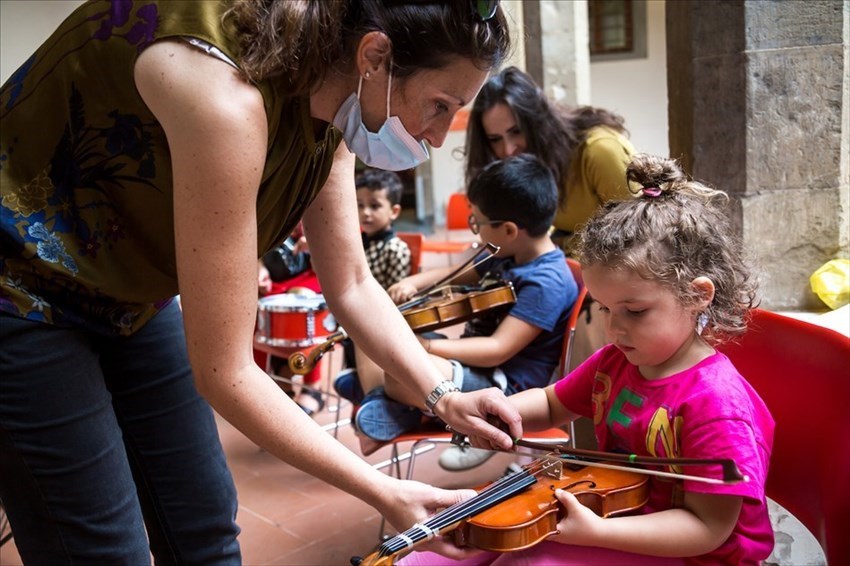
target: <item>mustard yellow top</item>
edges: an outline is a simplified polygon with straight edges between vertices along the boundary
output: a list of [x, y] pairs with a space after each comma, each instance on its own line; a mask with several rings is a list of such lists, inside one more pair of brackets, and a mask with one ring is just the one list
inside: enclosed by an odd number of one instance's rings
[[[178, 292], [174, 243], [171, 163], [164, 132], [136, 91], [132, 72], [137, 55], [153, 42], [166, 37], [196, 37], [216, 47], [236, 63], [240, 52], [231, 30], [221, 20], [228, 1], [147, 1], [127, 2], [91, 1], [79, 7], [0, 89], [0, 310], [17, 316], [53, 324], [78, 325], [104, 332], [130, 334], [142, 326]], [[272, 79], [259, 83], [268, 119], [268, 153], [257, 202], [259, 255], [285, 240], [327, 179], [341, 132], [329, 125], [317, 140], [309, 113], [309, 99], [284, 99], [282, 86]]]
[[[556, 213], [554, 224], [555, 228], [573, 234], [585, 223], [601, 204], [610, 200], [621, 200], [633, 197], [628, 189], [625, 174], [626, 168], [635, 152], [633, 145], [625, 136], [605, 126], [597, 126], [588, 131], [585, 141], [578, 146], [571, 161], [565, 184], [566, 200], [562, 201]], [[564, 250], [570, 250], [571, 246], [565, 241]]]

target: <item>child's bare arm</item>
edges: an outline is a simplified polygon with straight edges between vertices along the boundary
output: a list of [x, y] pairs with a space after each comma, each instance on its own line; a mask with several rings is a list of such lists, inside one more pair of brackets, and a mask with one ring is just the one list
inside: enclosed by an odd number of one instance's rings
[[522, 418], [523, 430], [536, 431], [563, 425], [579, 417], [566, 409], [556, 397], [553, 384], [543, 388], [534, 388], [511, 395], [508, 399], [518, 410]]
[[[387, 290], [391, 298], [398, 304], [406, 301], [417, 292], [443, 279], [452, 273], [458, 267], [454, 266], [436, 268], [411, 275], [391, 286]], [[478, 280], [478, 276], [474, 269], [459, 275], [450, 284], [475, 284]]]
[[737, 521], [742, 505], [742, 497], [736, 496], [685, 493], [684, 508], [674, 509], [643, 515], [602, 519], [584, 506], [570, 493], [558, 491], [557, 495], [565, 507], [566, 515], [558, 524], [559, 533], [551, 539], [566, 544], [604, 547], [622, 551], [656, 556], [677, 557], [699, 556], [710, 552], [719, 547], [730, 535]]

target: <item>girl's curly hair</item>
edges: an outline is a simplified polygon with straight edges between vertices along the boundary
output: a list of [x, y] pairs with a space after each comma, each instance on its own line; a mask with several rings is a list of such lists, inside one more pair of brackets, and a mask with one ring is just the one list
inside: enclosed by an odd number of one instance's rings
[[583, 266], [599, 265], [614, 269], [626, 269], [634, 272], [644, 279], [656, 281], [674, 291], [683, 305], [693, 304], [700, 298], [690, 283], [700, 275], [710, 278], [715, 286], [715, 296], [705, 313], [709, 319], [703, 335], [711, 343], [745, 332], [750, 310], [757, 305], [757, 284], [743, 258], [741, 241], [733, 234], [722, 206], [729, 200], [726, 193], [688, 179], [675, 159], [644, 155], [636, 155], [626, 171], [627, 180], [639, 198], [604, 204], [580, 231], [579, 257]]

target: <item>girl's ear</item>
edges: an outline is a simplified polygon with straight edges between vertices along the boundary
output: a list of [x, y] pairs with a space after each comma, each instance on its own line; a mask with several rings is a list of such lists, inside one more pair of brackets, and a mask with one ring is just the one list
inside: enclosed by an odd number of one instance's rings
[[715, 286], [712, 280], [704, 276], [700, 276], [691, 281], [691, 285], [700, 297], [696, 304], [699, 311], [705, 310], [711, 303], [715, 294]]

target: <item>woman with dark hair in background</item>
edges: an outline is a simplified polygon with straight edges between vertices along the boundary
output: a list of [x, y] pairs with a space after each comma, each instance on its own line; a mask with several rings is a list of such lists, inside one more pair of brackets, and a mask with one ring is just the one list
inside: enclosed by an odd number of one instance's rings
[[466, 157], [465, 181], [467, 186], [484, 166], [494, 160], [522, 153], [531, 153], [548, 165], [555, 175], [559, 188], [559, 206], [554, 222], [553, 240], [569, 255], [573, 245], [573, 234], [605, 201], [632, 198], [626, 183], [625, 170], [635, 150], [629, 140], [621, 117], [607, 110], [586, 106], [571, 108], [559, 107], [549, 101], [541, 89], [529, 75], [515, 67], [507, 67], [487, 81], [475, 100], [468, 123], [465, 151]]

